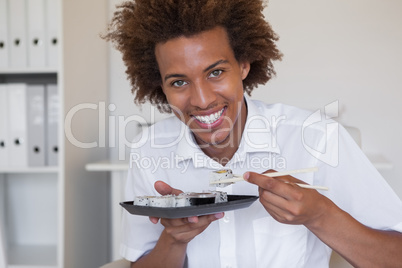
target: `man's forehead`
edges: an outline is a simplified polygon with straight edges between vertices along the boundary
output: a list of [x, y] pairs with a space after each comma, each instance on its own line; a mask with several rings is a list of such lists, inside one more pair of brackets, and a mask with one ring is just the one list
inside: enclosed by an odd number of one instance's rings
[[235, 58], [227, 37], [223, 33], [223, 28], [214, 28], [214, 29], [189, 37], [180, 37], [172, 39], [164, 43], [158, 44], [155, 48], [155, 53], [158, 64], [160, 68], [165, 70], [177, 67], [178, 68], [185, 66], [199, 69], [204, 71], [213, 65], [217, 65], [229, 63]]

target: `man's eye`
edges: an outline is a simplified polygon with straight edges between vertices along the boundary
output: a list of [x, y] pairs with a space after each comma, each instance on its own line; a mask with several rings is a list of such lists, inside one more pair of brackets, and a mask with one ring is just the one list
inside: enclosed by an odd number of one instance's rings
[[215, 70], [211, 72], [210, 77], [217, 77], [221, 75], [223, 71], [221, 70]]
[[172, 85], [176, 87], [181, 87], [187, 84], [186, 82], [182, 80], [179, 80], [172, 83]]

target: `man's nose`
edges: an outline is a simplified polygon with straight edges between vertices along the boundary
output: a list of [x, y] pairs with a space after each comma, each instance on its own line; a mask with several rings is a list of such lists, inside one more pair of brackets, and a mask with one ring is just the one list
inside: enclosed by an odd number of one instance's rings
[[216, 100], [216, 93], [213, 89], [209, 83], [201, 81], [201, 82], [194, 83], [192, 89], [190, 98], [191, 98], [190, 102], [192, 106], [199, 107], [197, 108], [205, 109], [212, 103]]

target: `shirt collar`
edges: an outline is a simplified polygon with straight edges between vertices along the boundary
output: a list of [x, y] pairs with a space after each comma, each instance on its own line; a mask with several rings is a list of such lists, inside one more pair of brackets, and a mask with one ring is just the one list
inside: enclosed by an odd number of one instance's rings
[[267, 113], [267, 109], [261, 105], [258, 105], [247, 96], [245, 96], [245, 100], [247, 105], [247, 119], [240, 146], [238, 152], [244, 151], [248, 153], [255, 152], [267, 152], [280, 153], [280, 149], [276, 142], [276, 129], [275, 122], [272, 121], [274, 117], [269, 118]]
[[178, 146], [176, 151], [177, 157], [179, 162], [185, 161], [192, 160], [195, 168], [206, 167], [213, 169], [221, 169], [222, 167], [220, 164], [209, 157], [201, 150], [199, 146], [196, 142], [194, 137], [191, 131], [188, 126], [183, 123], [184, 127], [183, 137], [179, 141]]

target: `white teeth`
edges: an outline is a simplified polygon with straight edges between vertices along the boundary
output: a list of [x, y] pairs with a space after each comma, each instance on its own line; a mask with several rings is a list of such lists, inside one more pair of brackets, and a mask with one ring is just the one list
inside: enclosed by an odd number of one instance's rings
[[222, 110], [208, 116], [194, 116], [197, 120], [203, 123], [207, 124], [211, 124], [215, 122], [219, 119], [222, 114], [224, 110], [224, 107]]

